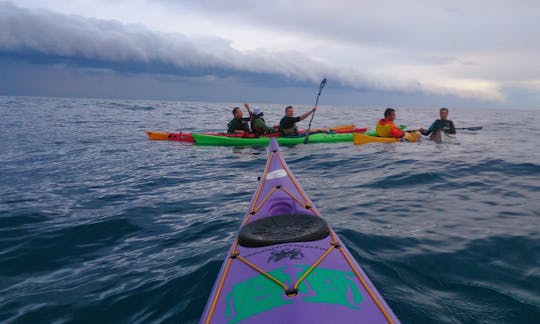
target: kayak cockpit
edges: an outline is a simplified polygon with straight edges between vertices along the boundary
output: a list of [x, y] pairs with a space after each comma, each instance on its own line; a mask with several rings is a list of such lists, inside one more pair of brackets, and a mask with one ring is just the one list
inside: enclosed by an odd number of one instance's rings
[[330, 232], [328, 224], [323, 218], [310, 215], [292, 214], [288, 214], [262, 218], [244, 225], [240, 230], [238, 237], [239, 245], [246, 247], [259, 247], [292, 242], [303, 242], [320, 240], [326, 238]]

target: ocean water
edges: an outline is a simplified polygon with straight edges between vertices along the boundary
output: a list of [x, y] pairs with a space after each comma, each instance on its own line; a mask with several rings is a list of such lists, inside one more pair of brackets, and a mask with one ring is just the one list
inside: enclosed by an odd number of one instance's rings
[[[237, 231], [266, 161], [266, 148], [201, 147], [184, 143], [147, 140], [143, 130], [170, 131], [223, 131], [235, 103], [206, 103], [155, 101], [13, 97], [0, 97], [0, 323], [32, 322], [198, 322], [221, 265]], [[540, 118], [537, 112], [510, 110], [450, 109], [450, 117], [458, 127], [484, 126], [480, 132], [461, 131], [455, 144], [436, 144], [429, 141], [355, 146], [351, 143], [300, 145], [282, 148], [285, 159], [308, 194], [344, 242], [403, 323], [539, 323], [540, 317]], [[322, 105], [314, 116], [313, 128], [353, 123], [372, 129], [385, 107], [335, 107]], [[415, 128], [426, 127], [438, 116], [438, 109], [397, 108], [398, 122]], [[277, 123], [286, 104], [262, 105], [268, 123]], [[308, 110], [310, 105], [297, 105], [297, 114]]]

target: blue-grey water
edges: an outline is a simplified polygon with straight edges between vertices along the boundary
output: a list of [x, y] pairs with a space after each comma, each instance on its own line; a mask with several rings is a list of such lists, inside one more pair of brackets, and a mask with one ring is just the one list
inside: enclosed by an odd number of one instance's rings
[[[143, 130], [223, 131], [234, 104], [91, 99], [0, 97], [0, 323], [28, 322], [197, 322], [222, 262], [237, 230], [266, 161], [266, 148], [201, 147], [184, 143], [147, 140]], [[284, 156], [295, 175], [397, 315], [405, 323], [536, 323], [540, 322], [540, 120], [537, 111], [450, 109], [450, 117], [458, 127], [483, 126], [481, 132], [460, 131], [456, 144], [436, 144], [429, 141], [355, 146], [351, 143], [300, 145], [282, 148]], [[385, 107], [335, 107], [321, 105], [315, 116], [313, 128], [352, 123], [372, 129]], [[438, 115], [438, 109], [397, 108], [398, 122], [415, 128], [428, 126]], [[262, 105], [267, 121], [276, 124], [286, 104]], [[299, 105], [296, 113], [307, 111], [309, 105]]]

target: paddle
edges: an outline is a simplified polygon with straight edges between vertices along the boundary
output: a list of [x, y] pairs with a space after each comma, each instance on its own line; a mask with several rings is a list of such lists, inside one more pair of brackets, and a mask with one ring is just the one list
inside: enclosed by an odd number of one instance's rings
[[[316, 111], [314, 111], [309, 122], [308, 129], [306, 133], [306, 136], [304, 140], [304, 144], [307, 144], [309, 140], [309, 137], [311, 125], [313, 119]], [[321, 82], [316, 100], [316, 102], [315, 106], [317, 106], [321, 92], [327, 81], [325, 77]]]
[[454, 128], [457, 130], [464, 130], [475, 131], [480, 130], [484, 127], [482, 126], [478, 126], [474, 127], [470, 127], [458, 128]]
[[[455, 128], [455, 130], [462, 130], [477, 131], [482, 129], [484, 127], [482, 126], [477, 126], [473, 127], [467, 127], [459, 128]], [[404, 130], [407, 132], [412, 132], [419, 131], [419, 129], [416, 129], [412, 130]]]

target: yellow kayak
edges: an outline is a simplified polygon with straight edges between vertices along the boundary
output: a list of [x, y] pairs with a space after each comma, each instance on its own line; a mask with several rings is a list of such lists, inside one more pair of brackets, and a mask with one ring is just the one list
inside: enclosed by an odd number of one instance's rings
[[356, 145], [360, 145], [370, 143], [387, 143], [405, 141], [411, 142], [415, 142], [421, 139], [421, 134], [418, 130], [413, 132], [405, 132], [405, 136], [403, 138], [388, 138], [384, 137], [372, 136], [361, 133], [353, 133], [353, 143]]

